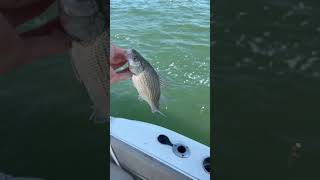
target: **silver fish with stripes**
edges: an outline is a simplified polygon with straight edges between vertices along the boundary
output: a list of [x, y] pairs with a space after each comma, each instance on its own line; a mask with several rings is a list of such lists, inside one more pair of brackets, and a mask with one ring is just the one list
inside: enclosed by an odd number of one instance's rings
[[137, 90], [139, 94], [139, 98], [147, 102], [150, 107], [152, 112], [154, 113], [156, 112], [164, 116], [166, 116], [159, 110], [160, 106], [161, 87], [161, 83], [160, 78], [156, 71], [148, 61], [140, 54], [134, 49], [129, 49], [125, 51], [128, 59], [129, 70], [133, 73], [132, 80], [134, 86]]
[[[71, 61], [74, 71], [78, 80], [82, 82], [86, 89], [93, 103], [92, 107], [94, 111], [90, 117], [92, 119], [97, 123], [102, 123], [109, 120], [109, 44], [109, 34], [106, 25], [106, 18], [103, 12], [103, 7], [99, 7], [97, 0], [59, 0], [59, 13], [61, 22], [67, 34], [69, 34], [72, 40], [72, 47], [70, 51]], [[105, 3], [104, 6], [108, 6]]]
[[108, 36], [106, 31], [100, 35], [94, 40], [86, 42], [80, 42], [74, 41], [72, 46], [71, 53], [71, 59], [77, 79], [83, 83], [86, 88], [89, 95], [93, 103], [93, 107], [94, 111], [89, 119], [92, 119], [97, 123], [102, 123], [108, 121], [109, 117], [109, 61], [107, 56], [109, 49], [106, 40]]

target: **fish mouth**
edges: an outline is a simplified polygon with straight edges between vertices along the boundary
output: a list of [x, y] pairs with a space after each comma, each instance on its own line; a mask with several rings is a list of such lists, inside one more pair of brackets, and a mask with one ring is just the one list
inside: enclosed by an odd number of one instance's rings
[[58, 3], [60, 20], [64, 30], [69, 35], [72, 40], [79, 41], [88, 41], [96, 39], [100, 35], [105, 31], [106, 27], [105, 17], [99, 8], [97, 2], [94, 0], [59, 0]]
[[128, 61], [129, 66], [139, 66], [139, 62], [134, 61], [134, 59], [133, 55], [134, 57], [132, 49], [127, 49], [126, 51], [125, 49], [125, 54]]
[[86, 17], [93, 16], [99, 11], [98, 7], [95, 1], [81, 0], [61, 0], [60, 2], [61, 6], [65, 13], [69, 16]]
[[137, 75], [137, 69], [139, 69], [140, 65], [141, 65], [139, 61], [134, 61], [134, 54], [132, 50], [133, 49], [127, 49], [126, 51], [125, 49], [125, 54], [128, 61], [128, 67], [130, 71], [133, 75]]

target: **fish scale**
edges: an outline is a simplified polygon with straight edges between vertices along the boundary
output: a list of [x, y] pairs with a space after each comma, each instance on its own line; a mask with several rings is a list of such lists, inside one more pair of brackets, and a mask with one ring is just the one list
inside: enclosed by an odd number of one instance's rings
[[109, 115], [109, 67], [108, 54], [109, 49], [108, 44], [108, 33], [105, 31], [94, 40], [92, 41], [79, 42], [75, 41], [72, 43], [71, 54], [71, 61], [73, 65], [75, 73], [78, 79], [83, 83], [86, 88], [89, 95], [93, 103], [93, 107], [94, 111], [90, 119], [94, 116], [95, 122], [106, 122], [109, 118], [108, 113]]
[[132, 49], [128, 49], [130, 50], [126, 50], [127, 58], [128, 56], [129, 68], [132, 73], [133, 73], [132, 80], [134, 86], [137, 90], [141, 98], [148, 103], [150, 107], [152, 112], [157, 112], [162, 115], [165, 116], [161, 111], [160, 113], [159, 106], [160, 106], [159, 102], [161, 94], [160, 89], [161, 84], [160, 82], [160, 78], [156, 71], [149, 62], [144, 59], [141, 54], [139, 54], [136, 50]]
[[150, 80], [150, 78], [146, 73], [142, 73], [140, 74], [132, 77], [132, 80], [135, 87], [142, 98], [149, 104], [152, 111], [159, 109], [159, 102], [158, 104], [160, 97], [160, 92], [157, 92], [158, 89], [156, 87], [155, 81]]

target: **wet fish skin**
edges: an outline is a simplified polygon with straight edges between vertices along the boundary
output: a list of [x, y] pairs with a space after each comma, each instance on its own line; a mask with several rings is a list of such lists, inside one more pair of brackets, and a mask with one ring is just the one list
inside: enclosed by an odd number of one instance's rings
[[157, 112], [164, 116], [166, 116], [161, 112], [159, 111], [160, 105], [159, 101], [160, 101], [161, 92], [160, 87], [160, 79], [158, 74], [149, 62], [145, 60], [146, 59], [134, 49], [130, 49], [126, 51], [126, 52], [128, 60], [129, 66], [130, 71], [133, 73], [132, 80], [134, 86], [137, 90], [139, 94], [140, 98], [147, 102], [150, 107], [152, 112]]
[[94, 119], [98, 123], [102, 123], [108, 121], [109, 117], [109, 56], [109, 32], [106, 25], [107, 24], [105, 14], [102, 10], [106, 9], [107, 4], [102, 4], [106, 7], [99, 8], [98, 1], [96, 0], [59, 0], [59, 12], [60, 20], [65, 31], [72, 38], [72, 47], [70, 51], [71, 63], [77, 79], [83, 83], [93, 103], [93, 109], [94, 111], [90, 117], [90, 119]]
[[84, 41], [91, 40], [95, 38], [107, 29], [106, 22], [106, 18], [99, 8], [96, 0], [58, 0], [59, 8], [59, 13], [60, 21], [65, 30], [68, 35], [72, 37], [72, 39], [80, 41]]
[[72, 45], [71, 54], [71, 61], [74, 67], [74, 70], [77, 77], [85, 86], [90, 97], [93, 103], [93, 107], [94, 111], [90, 118], [91, 120], [93, 116], [96, 123], [103, 123], [109, 120], [109, 61], [107, 55], [109, 55], [109, 47], [107, 41], [108, 37], [109, 37], [107, 32], [104, 32], [95, 39], [90, 41], [73, 41]]

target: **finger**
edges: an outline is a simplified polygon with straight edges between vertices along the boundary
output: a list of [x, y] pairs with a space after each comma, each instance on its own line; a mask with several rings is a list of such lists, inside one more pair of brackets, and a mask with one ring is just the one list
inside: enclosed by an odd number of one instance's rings
[[46, 57], [59, 53], [63, 53], [67, 52], [70, 48], [71, 46], [71, 42], [68, 36], [64, 34], [61, 32], [56, 32], [48, 35], [38, 36], [23, 37], [24, 44], [27, 44], [26, 48], [33, 59], [38, 59], [42, 57]]
[[118, 73], [131, 73], [131, 76], [133, 74], [128, 67], [122, 70], [117, 72]]
[[116, 73], [111, 67], [110, 69], [110, 84], [113, 84], [123, 80], [127, 80], [131, 78], [132, 77], [132, 73], [130, 71], [126, 70], [121, 71], [120, 73]]
[[0, 11], [7, 17], [11, 25], [15, 26], [15, 27], [37, 16], [38, 16], [46, 10], [55, 0], [26, 0], [24, 1], [19, 1], [20, 3], [15, 2], [17, 1], [13, 1], [7, 4], [0, 7]]
[[0, 66], [0, 74], [7, 72], [17, 67], [22, 65], [24, 60], [28, 59], [29, 61], [30, 57], [27, 50], [26, 52], [25, 44], [23, 40], [18, 36], [14, 28], [10, 25], [5, 17], [0, 13], [0, 40], [1, 38], [0, 47], [0, 53], [1, 57]]
[[115, 81], [113, 82], [117, 82], [127, 80], [131, 78], [132, 77], [132, 73], [126, 72], [124, 73], [117, 73], [117, 74], [114, 79]]
[[116, 74], [115, 70], [111, 67], [109, 69], [110, 79], [112, 79]]
[[35, 29], [18, 34], [22, 37], [37, 36], [50, 34], [51, 32], [59, 30], [63, 32], [64, 30], [62, 26], [58, 17], [54, 19]]
[[13, 0], [15, 1], [9, 0], [1, 0], [0, 3], [0, 7], [4, 9], [15, 9], [24, 7], [38, 2], [42, 0]]
[[115, 69], [117, 69], [123, 66], [128, 62], [126, 61], [122, 62], [121, 62], [117, 64], [110, 64], [112, 68], [113, 67]]
[[117, 78], [120, 80], [127, 80], [131, 78], [132, 77], [132, 73], [130, 72], [123, 72], [121, 73], [117, 73], [118, 78], [117, 76]]
[[111, 43], [110, 56], [110, 64], [115, 65], [119, 64], [123, 64], [127, 62], [127, 57], [124, 49], [118, 47], [112, 44]]
[[127, 62], [127, 58], [125, 54], [124, 50], [116, 52], [112, 59], [111, 60], [111, 64], [117, 64], [125, 62]]

